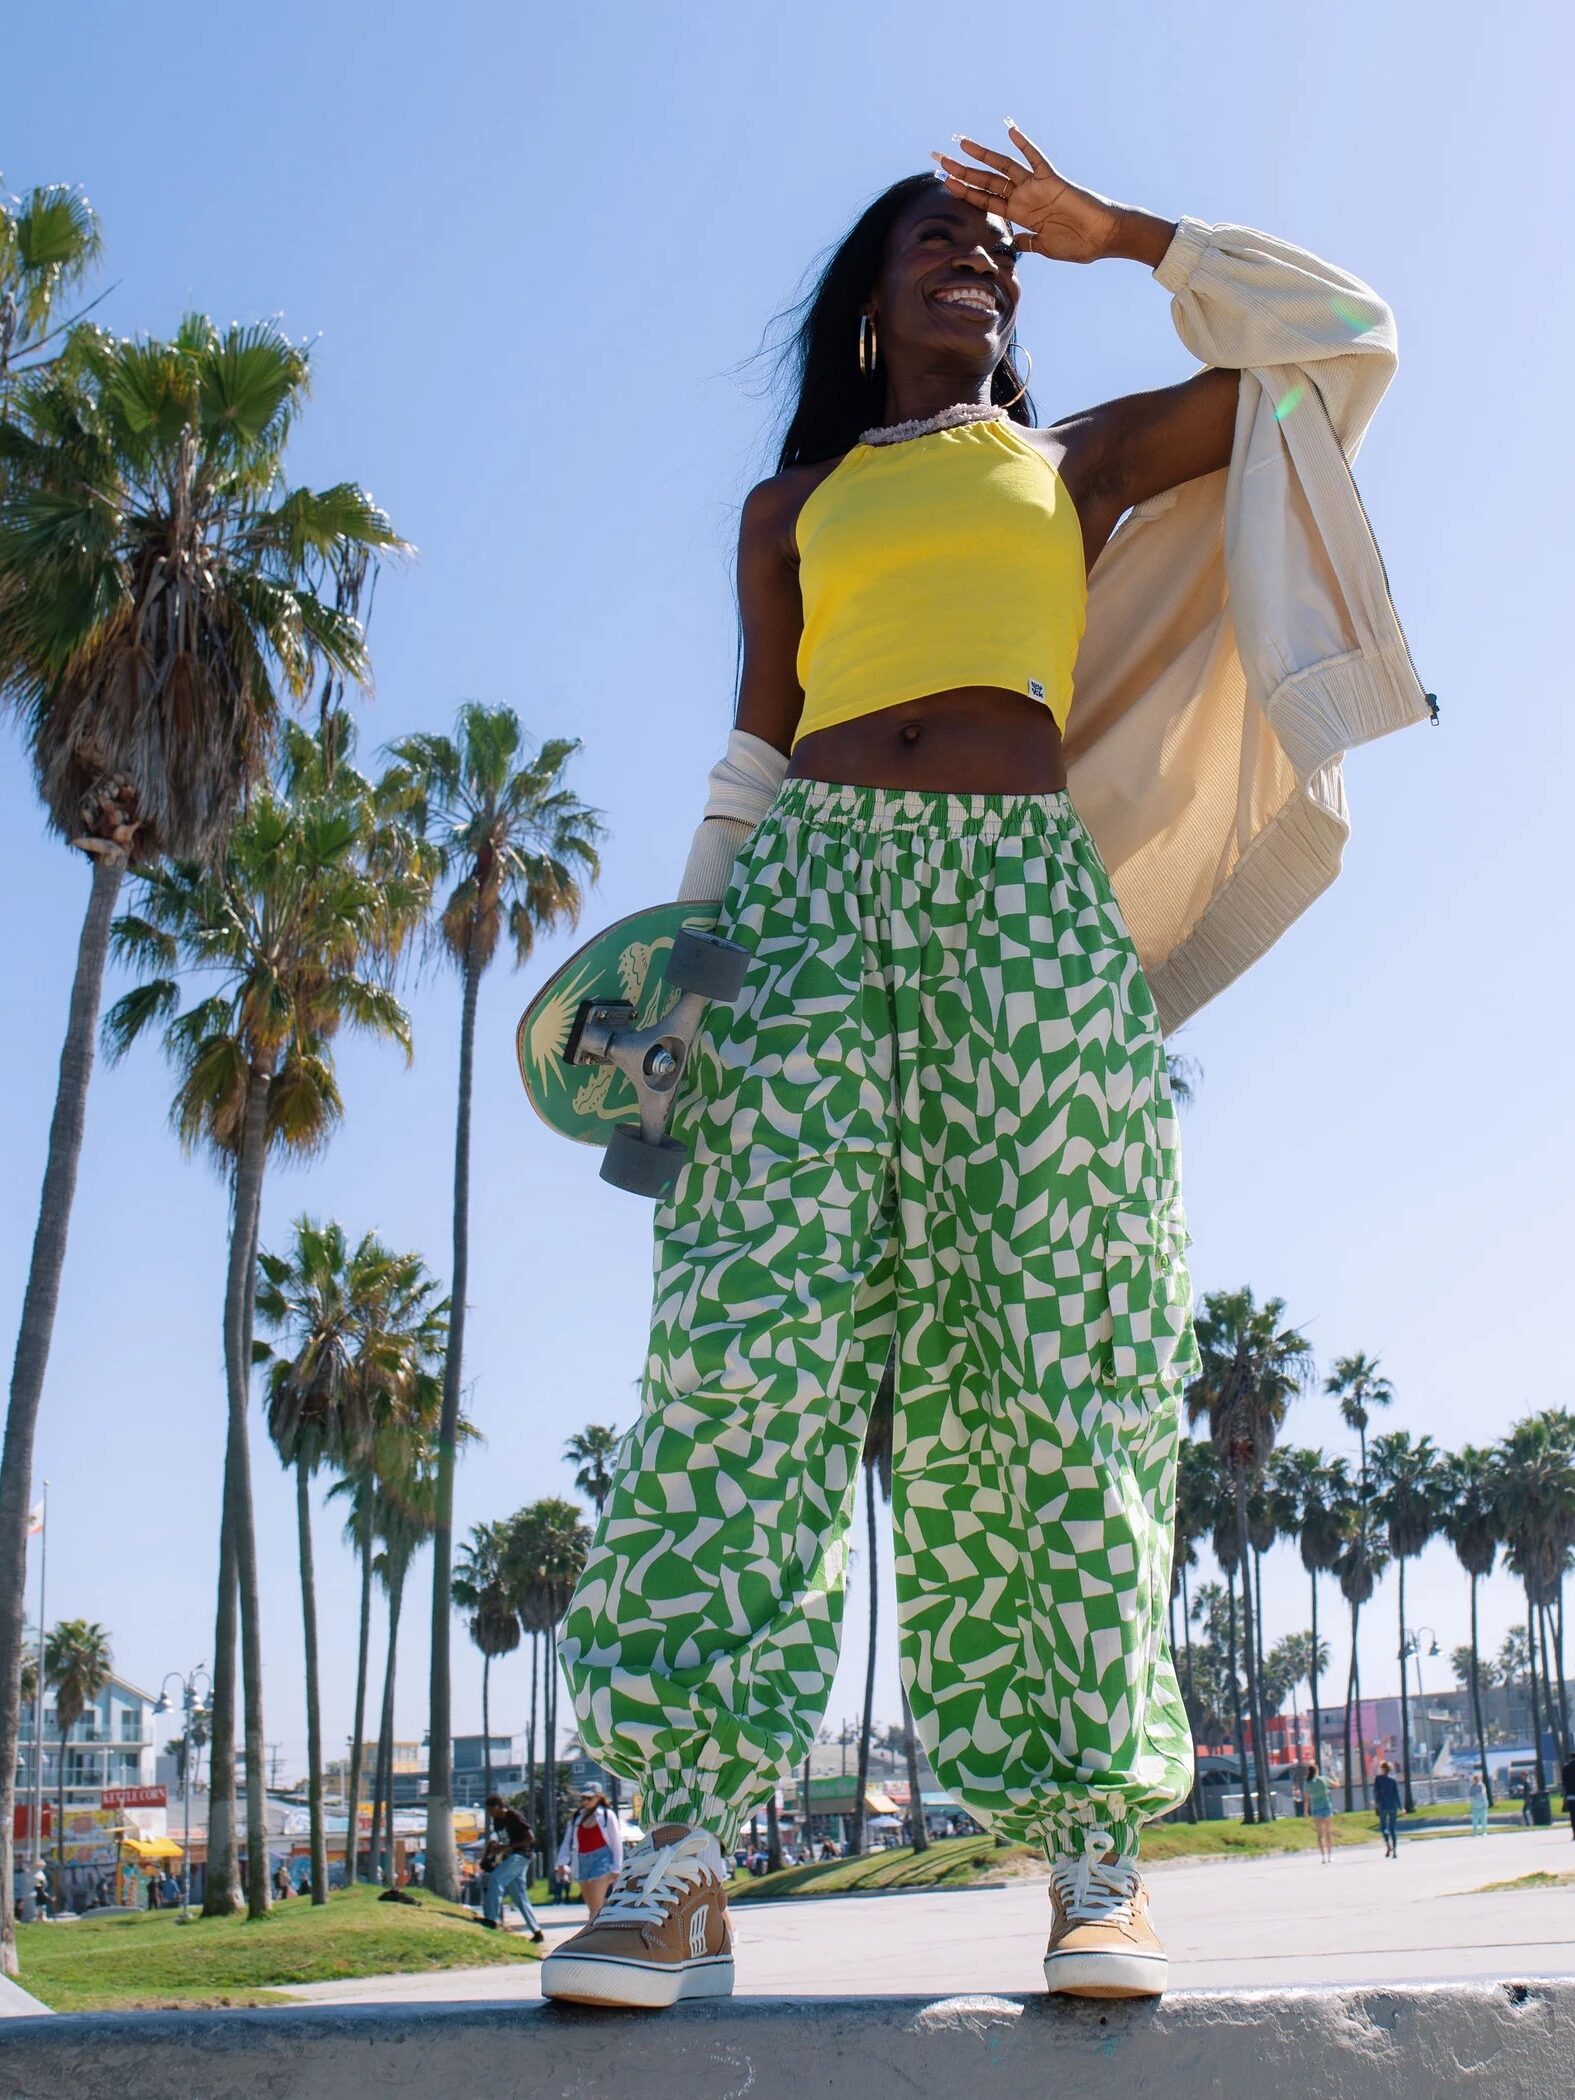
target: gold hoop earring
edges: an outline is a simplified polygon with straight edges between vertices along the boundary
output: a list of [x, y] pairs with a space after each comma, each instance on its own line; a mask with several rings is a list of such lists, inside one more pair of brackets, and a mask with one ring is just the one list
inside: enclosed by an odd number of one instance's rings
[[[1027, 367], [1017, 392], [1006, 401], [995, 405], [1008, 409], [1022, 399], [1027, 392], [1031, 377], [1032, 367], [1031, 352], [1023, 348], [1021, 352]], [[1013, 350], [1017, 349], [1014, 341]]]
[[878, 353], [877, 331], [872, 317], [867, 313], [860, 316], [858, 343], [858, 360], [860, 373], [868, 377], [874, 371]]

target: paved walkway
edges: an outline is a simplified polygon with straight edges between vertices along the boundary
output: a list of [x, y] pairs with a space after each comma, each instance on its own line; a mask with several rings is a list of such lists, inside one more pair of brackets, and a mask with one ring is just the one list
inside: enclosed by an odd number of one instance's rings
[[[1472, 1895], [1481, 1885], [1537, 1872], [1575, 1873], [1575, 1845], [1566, 1826], [1485, 1836], [1402, 1837], [1399, 1859], [1388, 1862], [1377, 1844], [1340, 1850], [1325, 1868], [1314, 1853], [1159, 1864], [1149, 1874], [1155, 1923], [1169, 1950], [1173, 1988], [1242, 1988], [1575, 1974], [1575, 1886]], [[742, 1904], [735, 1909], [741, 1994], [857, 1996], [1033, 1991], [1043, 1986], [1040, 1962], [1049, 1914], [1044, 1884], [1020, 1881], [999, 1889]], [[290, 1997], [318, 2002], [399, 2002], [536, 1997], [539, 1970], [533, 1965], [295, 1986]], [[579, 1922], [543, 1912], [550, 1946]]]

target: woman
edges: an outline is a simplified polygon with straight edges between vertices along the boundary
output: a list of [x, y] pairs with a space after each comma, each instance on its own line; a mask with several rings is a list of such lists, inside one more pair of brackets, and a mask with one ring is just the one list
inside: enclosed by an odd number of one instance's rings
[[[1139, 1827], [1187, 1795], [1192, 1746], [1164, 1635], [1181, 1388], [1194, 1359], [1174, 1123], [1161, 1032], [1238, 972], [1327, 881], [1341, 749], [1424, 713], [1340, 452], [1370, 414], [1393, 358], [1387, 310], [1361, 282], [1250, 230], [1165, 220], [1069, 184], [1014, 126], [1015, 157], [974, 144], [875, 200], [826, 266], [799, 333], [800, 388], [776, 473], [745, 501], [737, 562], [744, 647], [736, 723], [679, 894], [724, 899], [719, 925], [752, 955], [739, 1000], [709, 1013], [673, 1117], [690, 1159], [657, 1212], [655, 1306], [642, 1406], [564, 1626], [562, 1652], [586, 1749], [640, 1788], [650, 1840], [629, 1859], [598, 1918], [544, 1963], [546, 1996], [646, 2006], [732, 1989], [724, 1862], [737, 1830], [814, 1738], [835, 1670], [847, 1534], [870, 1400], [895, 1349], [894, 1512], [903, 1679], [938, 1779], [981, 1825], [1045, 1849], [1051, 1880], [1050, 1988], [1096, 1995], [1155, 1994], [1167, 1973], [1136, 1862]], [[1014, 331], [1024, 258], [1142, 260], [1175, 294], [1178, 325], [1209, 366], [1181, 384], [1034, 427]], [[1070, 761], [1124, 875], [1123, 903], [1066, 790]], [[1286, 525], [1306, 471], [1318, 477], [1318, 508]], [[1301, 357], [1324, 376], [1290, 401]], [[1096, 621], [1088, 573], [1112, 577]], [[1225, 477], [1240, 443], [1256, 471]]]
[[1316, 1763], [1306, 1767], [1305, 1782], [1306, 1813], [1314, 1820], [1316, 1837], [1321, 1863], [1328, 1863], [1332, 1860], [1333, 1844], [1332, 1823], [1333, 1807], [1330, 1788]]
[[590, 1784], [582, 1792], [580, 1806], [566, 1830], [556, 1859], [559, 1869], [578, 1879], [591, 1921], [596, 1919], [623, 1858], [622, 1834], [618, 1818], [602, 1789]]
[[1489, 1798], [1481, 1772], [1473, 1773], [1468, 1792], [1472, 1836], [1485, 1835], [1487, 1830]]

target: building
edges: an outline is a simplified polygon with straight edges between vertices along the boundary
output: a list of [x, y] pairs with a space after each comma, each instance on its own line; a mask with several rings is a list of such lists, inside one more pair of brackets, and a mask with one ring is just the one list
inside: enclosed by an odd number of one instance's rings
[[[73, 1812], [100, 1811], [104, 1790], [154, 1785], [153, 1695], [113, 1674], [98, 1698], [86, 1708], [65, 1744], [64, 1795], [68, 1825]], [[46, 1688], [42, 1714], [44, 1798], [53, 1808], [59, 1804], [62, 1778], [60, 1731], [52, 1688]], [[30, 1702], [21, 1707], [16, 1794], [19, 1812], [31, 1802], [36, 1781], [35, 1707]], [[37, 1630], [26, 1631], [27, 1652], [37, 1652]], [[24, 1815], [19, 1818], [19, 1834], [30, 1828]]]

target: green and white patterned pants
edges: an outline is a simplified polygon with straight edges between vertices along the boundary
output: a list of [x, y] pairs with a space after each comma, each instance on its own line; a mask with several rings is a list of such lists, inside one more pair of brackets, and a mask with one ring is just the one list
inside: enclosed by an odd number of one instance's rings
[[735, 865], [722, 923], [753, 955], [740, 1000], [710, 1012], [673, 1124], [692, 1156], [657, 1215], [653, 1324], [640, 1418], [620, 1446], [612, 1491], [564, 1625], [562, 1656], [586, 1748], [644, 1790], [646, 1821], [699, 1823], [730, 1845], [741, 1822], [798, 1762], [821, 1721], [836, 1668], [848, 1536], [870, 1403], [895, 1339], [894, 1525], [902, 1671], [922, 1740], [941, 1784], [985, 1826], [1058, 1852], [1082, 1850], [1094, 1828], [1131, 1853], [1141, 1823], [1186, 1796], [1191, 1743], [1166, 1639], [1180, 1389], [1195, 1360], [1172, 1110], [1155, 1010], [1100, 860], [1064, 794], [992, 797], [876, 790], [790, 779]]

